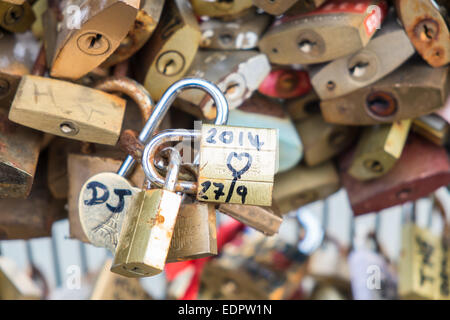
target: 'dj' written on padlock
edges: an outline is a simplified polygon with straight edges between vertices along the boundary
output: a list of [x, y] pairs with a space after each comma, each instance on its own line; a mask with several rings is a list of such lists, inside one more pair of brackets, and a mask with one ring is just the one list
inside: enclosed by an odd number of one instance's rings
[[277, 129], [265, 129], [218, 126], [203, 124], [200, 145], [200, 159], [197, 200], [205, 201], [271, 206], [271, 197], [264, 196], [272, 193], [273, 183], [273, 175], [277, 167], [277, 156], [278, 152]]

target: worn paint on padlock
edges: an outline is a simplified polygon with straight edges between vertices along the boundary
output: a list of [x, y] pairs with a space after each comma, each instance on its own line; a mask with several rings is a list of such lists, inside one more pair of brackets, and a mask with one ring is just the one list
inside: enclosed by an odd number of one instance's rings
[[413, 223], [409, 223], [402, 228], [402, 247], [399, 262], [399, 275], [398, 292], [401, 299], [433, 299], [439, 284], [438, 280], [440, 248], [440, 243], [439, 238], [428, 230], [419, 227]]
[[232, 19], [238, 17], [246, 12], [246, 10], [252, 7], [252, 0], [212, 0], [214, 1], [206, 0], [190, 0], [194, 11], [197, 16], [205, 16], [213, 18], [215, 17], [225, 19]]
[[[68, 199], [69, 209], [69, 217], [70, 237], [86, 242], [94, 241], [93, 245], [109, 248], [114, 251], [115, 246], [112, 245], [110, 235], [113, 235], [115, 231], [107, 228], [105, 222], [114, 212], [114, 208], [118, 209], [123, 207], [122, 212], [125, 212], [131, 203], [131, 196], [126, 195], [127, 191], [116, 190], [105, 185], [106, 181], [100, 181], [103, 185], [97, 184], [84, 193], [85, 198], [80, 198], [81, 189], [86, 183], [88, 179], [94, 178], [97, 173], [116, 172], [121, 164], [120, 160], [96, 156], [69, 154], [67, 162], [69, 185], [69, 195]], [[142, 169], [137, 168], [130, 180], [135, 185], [141, 187], [144, 181], [144, 175]], [[90, 232], [86, 227], [90, 223], [85, 221], [82, 223], [81, 219], [82, 215], [86, 216], [88, 220], [92, 219], [96, 219], [100, 222], [98, 224], [92, 223], [94, 230]], [[104, 226], [104, 228], [95, 232], [98, 225]], [[98, 212], [102, 213], [102, 218], [98, 217]], [[98, 192], [94, 196], [94, 188]], [[93, 204], [85, 206], [85, 202]], [[105, 187], [109, 196], [106, 197]], [[118, 181], [115, 176], [113, 181]], [[86, 215], [86, 213], [91, 213], [91, 215]], [[130, 190], [133, 192], [134, 188]]]
[[[197, 54], [193, 62], [191, 67], [186, 74], [187, 77], [203, 78], [217, 85], [224, 93], [230, 109], [234, 109], [239, 106], [256, 91], [261, 83], [270, 71], [270, 65], [265, 55], [261, 54], [256, 51], [224, 51], [200, 50]], [[199, 90], [190, 90], [181, 92], [180, 98], [190, 103], [193, 108], [200, 108], [205, 119], [214, 119], [216, 116], [216, 110], [214, 102], [208, 94]]]
[[38, 300], [43, 298], [43, 292], [24, 271], [20, 270], [14, 260], [4, 256], [0, 256], [0, 300]]
[[[432, 1], [418, 1], [396, 0], [396, 6], [398, 15], [403, 24], [406, 31], [409, 37], [419, 53], [431, 66], [436, 67], [444, 66], [450, 62], [450, 18], [444, 14], [445, 8], [436, 7], [437, 4]], [[450, 8], [447, 3], [447, 8]]]
[[275, 214], [269, 207], [265, 207], [234, 204], [221, 204], [218, 209], [221, 212], [228, 215], [237, 220], [263, 233], [268, 236], [278, 233], [279, 228], [283, 220], [283, 218]]
[[35, 16], [32, 9], [30, 4], [27, 2], [23, 2], [22, 4], [18, 4], [8, 3], [4, 1], [0, 1], [0, 27], [8, 31], [22, 33], [27, 31], [35, 20]]
[[113, 95], [97, 90], [64, 81], [35, 76], [27, 75], [22, 77], [9, 113], [9, 120], [45, 132], [64, 137], [84, 141], [115, 145], [119, 137], [125, 110], [125, 100]]
[[292, 121], [285, 113], [281, 104], [275, 100], [262, 96], [258, 94], [254, 94], [251, 98], [246, 100], [239, 108], [230, 111], [227, 124], [231, 126], [265, 128], [271, 128], [278, 129], [278, 143], [279, 147], [277, 172], [282, 172], [292, 168], [302, 159], [303, 153], [303, 147], [300, 138]]
[[[387, 5], [385, 1], [373, 0], [369, 1], [363, 0], [337, 0], [326, 3], [315, 11], [297, 16], [283, 17], [275, 22], [266, 33], [259, 43], [260, 50], [267, 55], [270, 61], [277, 64], [310, 64], [324, 62], [345, 56], [365, 47], [377, 30], [384, 18], [386, 13]], [[377, 5], [381, 10], [370, 10], [370, 5]]]
[[332, 158], [344, 150], [353, 142], [357, 132], [354, 127], [341, 126], [325, 122], [321, 115], [317, 114], [296, 123], [296, 127], [304, 148], [304, 157], [305, 163], [309, 166], [314, 166], [322, 163]]
[[396, 121], [392, 124], [387, 124], [368, 127], [364, 129], [357, 144], [353, 160], [348, 172], [354, 178], [361, 181], [365, 181], [377, 178], [387, 173], [393, 167], [400, 157], [407, 139], [411, 125], [411, 120]]
[[[322, 100], [330, 99], [345, 95], [360, 88], [368, 86], [392, 72], [396, 69], [416, 52], [404, 30], [398, 23], [394, 14], [390, 14], [380, 30], [368, 44], [366, 47], [355, 53], [321, 66], [316, 67], [311, 69], [311, 82], [316, 92]], [[389, 50], [386, 50], [386, 44], [389, 44]]]
[[306, 95], [300, 98], [290, 99], [285, 102], [287, 112], [294, 121], [299, 120], [303, 120], [315, 114], [320, 114], [320, 100], [316, 93], [312, 90]]
[[275, 0], [277, 1], [269, 0], [253, 0], [253, 4], [257, 7], [261, 9], [270, 14], [275, 15], [277, 16], [282, 14], [292, 7], [295, 3], [300, 2], [304, 2], [306, 1], [292, 0]]
[[242, 50], [255, 49], [259, 40], [269, 24], [272, 18], [268, 15], [259, 13], [252, 11], [250, 13], [238, 19], [230, 21], [225, 21], [218, 19], [209, 19], [200, 23], [200, 28], [202, 35], [200, 46], [202, 48], [221, 50]]
[[344, 96], [333, 99], [321, 101], [321, 107], [322, 115], [327, 122], [340, 124], [355, 125], [371, 125], [381, 123], [391, 123], [396, 120], [415, 118], [432, 112], [442, 107], [446, 101], [449, 91], [449, 67], [434, 68], [430, 67], [426, 63], [413, 58], [389, 75], [371, 85]]
[[[71, 0], [70, 5], [78, 6], [81, 13], [81, 21], [77, 21], [71, 14], [64, 15], [62, 22], [44, 23], [45, 32], [51, 41], [47, 41], [47, 50], [50, 58], [48, 62], [51, 76], [61, 78], [78, 79], [101, 64], [116, 50], [131, 28], [136, 18], [140, 2], [139, 0], [117, 0], [95, 1]], [[51, 16], [50, 10], [46, 13]]]
[[277, 70], [272, 70], [268, 76], [264, 80], [261, 84], [258, 89], [259, 92], [267, 96], [275, 98], [286, 99], [295, 98], [306, 94], [311, 91], [312, 88], [308, 74], [306, 71], [289, 69], [279, 69]]
[[148, 40], [154, 31], [159, 21], [165, 1], [143, 0], [141, 2], [141, 8], [137, 14], [136, 19], [131, 29], [126, 36], [121, 42], [119, 46], [116, 50], [106, 61], [102, 63], [102, 67], [107, 67], [115, 65], [126, 60], [135, 54], [140, 49], [141, 49]]
[[168, 87], [178, 80], [181, 79], [189, 68], [197, 52], [201, 37], [201, 34], [198, 23], [188, 2], [183, 0], [176, 0], [174, 1], [166, 1], [160, 21], [151, 38], [141, 50], [138, 55], [134, 70], [136, 74], [137, 80], [143, 84], [149, 92], [153, 99], [159, 100]]
[[203, 203], [194, 203], [190, 204], [182, 204], [176, 222], [175, 227], [167, 257], [166, 263], [183, 261], [202, 258], [217, 255], [216, 211], [214, 205]]
[[447, 142], [449, 135], [449, 123], [437, 114], [429, 114], [416, 119], [413, 121], [412, 130], [413, 131], [430, 141], [438, 145], [442, 146]]
[[278, 146], [278, 135], [276, 129], [268, 129], [233, 127], [202, 124], [202, 136], [200, 144], [200, 158], [197, 200], [203, 201], [267, 206], [271, 206], [272, 196], [273, 180], [276, 168], [276, 158]]
[[90, 299], [93, 300], [152, 300], [152, 299], [139, 282], [139, 279], [133, 278], [129, 278], [113, 273], [110, 271], [112, 260], [108, 259], [104, 264], [96, 281]]
[[273, 195], [273, 201], [279, 209], [281, 214], [285, 214], [307, 204], [327, 197], [340, 189], [340, 182], [335, 166], [330, 162], [325, 163], [314, 167], [308, 167], [301, 165], [288, 171], [275, 176]]
[[347, 192], [353, 212], [356, 215], [373, 212], [377, 212], [387, 208], [424, 197], [440, 187], [450, 184], [450, 164], [445, 149], [429, 142], [420, 137], [410, 134], [401, 156], [394, 167], [384, 176], [372, 181], [361, 182], [353, 178], [346, 172], [351, 164], [352, 152], [345, 153], [340, 160], [340, 174], [343, 185]]

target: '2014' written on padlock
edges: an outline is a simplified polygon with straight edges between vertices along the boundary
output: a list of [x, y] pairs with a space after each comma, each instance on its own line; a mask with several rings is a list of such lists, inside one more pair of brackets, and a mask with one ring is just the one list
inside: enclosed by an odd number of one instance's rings
[[201, 201], [219, 202], [269, 206], [271, 205], [273, 182], [273, 177], [276, 169], [277, 129], [262, 129], [207, 125], [203, 124], [202, 129], [199, 180], [197, 199]]

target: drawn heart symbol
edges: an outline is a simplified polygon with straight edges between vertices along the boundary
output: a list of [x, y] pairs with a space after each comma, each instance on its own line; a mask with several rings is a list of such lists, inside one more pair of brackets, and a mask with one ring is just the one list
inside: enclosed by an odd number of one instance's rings
[[[240, 153], [239, 155], [235, 152], [231, 152], [233, 153], [230, 153], [227, 159], [227, 165], [228, 169], [232, 172], [233, 177], [236, 179], [240, 179], [243, 174], [247, 171], [248, 171], [251, 166], [252, 162], [252, 158], [250, 154], [246, 152]], [[231, 164], [232, 158], [237, 158], [240, 162], [244, 157], [248, 159], [246, 164], [241, 170], [237, 171]]]

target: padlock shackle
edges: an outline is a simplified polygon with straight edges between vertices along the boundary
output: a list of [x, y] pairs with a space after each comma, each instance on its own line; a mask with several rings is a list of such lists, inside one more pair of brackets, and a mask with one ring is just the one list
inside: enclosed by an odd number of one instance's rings
[[[159, 174], [154, 165], [154, 158], [156, 154], [161, 148], [162, 145], [169, 142], [180, 142], [186, 139], [201, 139], [201, 132], [197, 130], [173, 129], [169, 129], [161, 132], [154, 136], [150, 142], [145, 147], [142, 156], [142, 166], [147, 179], [158, 188], [163, 188], [165, 184], [165, 178]], [[184, 193], [195, 194], [199, 185], [195, 182], [185, 181], [178, 181], [175, 186], [175, 191]]]
[[[178, 81], [171, 85], [163, 95], [155, 107], [155, 108], [140, 134], [138, 138], [142, 143], [147, 144], [156, 129], [161, 123], [169, 108], [182, 91], [188, 89], [199, 89], [207, 92], [212, 98], [216, 106], [216, 116], [215, 125], [224, 125], [227, 123], [229, 110], [227, 101], [221, 90], [214, 84], [206, 80], [194, 78], [187, 78]], [[132, 169], [135, 162], [132, 156], [128, 155], [119, 170], [118, 174], [125, 177], [129, 174]]]
[[304, 208], [299, 208], [296, 212], [296, 217], [298, 221], [305, 231], [305, 235], [303, 239], [298, 243], [297, 247], [300, 252], [307, 255], [311, 254], [319, 248], [323, 242], [325, 233], [320, 224], [315, 218], [310, 211]]
[[182, 160], [179, 151], [174, 148], [170, 148], [171, 150], [170, 154], [168, 167], [163, 189], [170, 191], [175, 191]]

